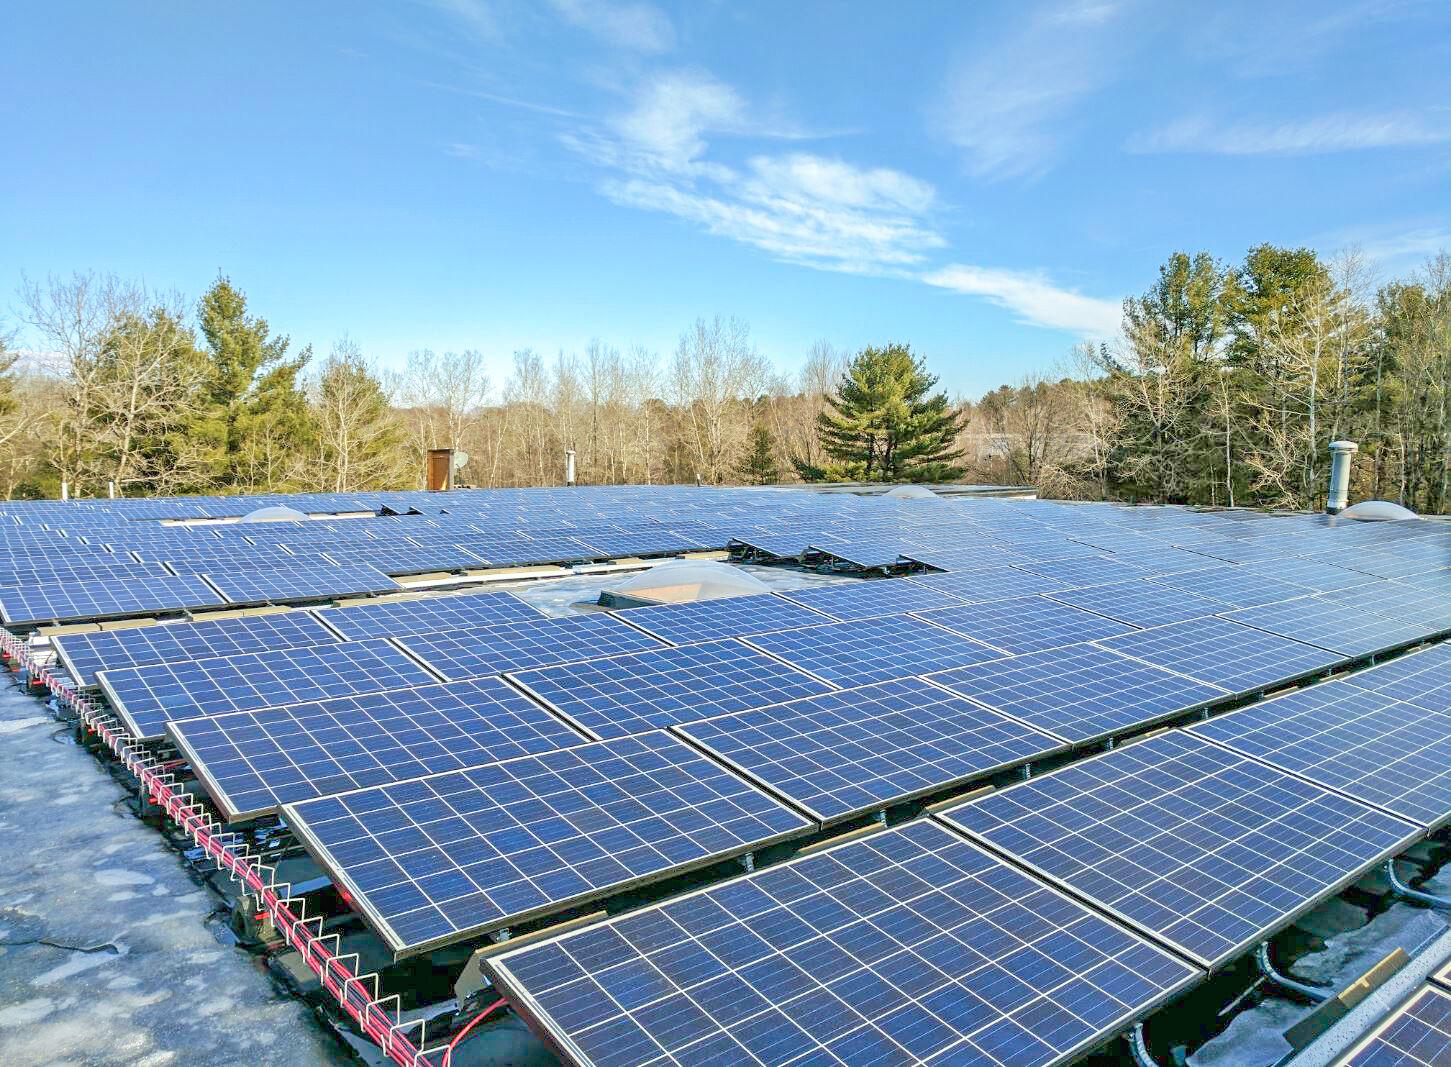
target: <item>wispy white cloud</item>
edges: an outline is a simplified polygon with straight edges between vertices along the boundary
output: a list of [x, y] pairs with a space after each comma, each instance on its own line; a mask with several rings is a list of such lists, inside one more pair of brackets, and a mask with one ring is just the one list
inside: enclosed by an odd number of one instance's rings
[[1117, 334], [1121, 323], [1121, 305], [1114, 301], [1090, 297], [1055, 285], [1040, 274], [960, 264], [953, 264], [921, 277], [925, 283], [955, 292], [984, 298], [996, 305], [1012, 311], [1021, 322], [1066, 331], [1097, 340], [1108, 339]]
[[591, 34], [607, 44], [643, 54], [658, 54], [671, 50], [675, 43], [674, 29], [670, 21], [660, 10], [645, 2], [611, 2], [607, 0], [548, 0], [555, 11], [570, 24]]
[[932, 119], [937, 132], [963, 151], [968, 170], [977, 177], [1001, 178], [1039, 174], [1050, 165], [1060, 142], [1059, 122], [1075, 102], [1098, 89], [1114, 76], [1116, 54], [1123, 35], [1120, 23], [1129, 3], [1124, 0], [1072, 0], [1038, 8], [1016, 32], [1001, 40], [980, 43], [972, 56], [956, 64], [949, 74]]
[[1222, 123], [1203, 117], [1186, 117], [1152, 132], [1131, 138], [1126, 146], [1132, 151], [1144, 153], [1193, 153], [1235, 155], [1308, 155], [1370, 149], [1427, 146], [1451, 141], [1451, 116], [1442, 117], [1438, 123], [1417, 112], [1396, 111], [1376, 113], [1337, 113], [1305, 119], [1273, 123], [1254, 122]]

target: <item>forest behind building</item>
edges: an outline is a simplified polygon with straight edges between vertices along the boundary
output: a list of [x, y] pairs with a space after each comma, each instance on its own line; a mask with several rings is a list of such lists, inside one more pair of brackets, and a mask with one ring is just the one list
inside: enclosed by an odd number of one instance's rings
[[297, 347], [225, 276], [194, 300], [98, 273], [26, 281], [0, 334], [0, 489], [7, 498], [70, 495], [279, 492], [420, 488], [427, 449], [445, 447], [469, 453], [459, 483], [500, 488], [562, 484], [570, 448], [583, 484], [674, 483], [729, 484], [808, 480], [964, 481], [1036, 486], [1045, 497], [1305, 508], [1322, 505], [1331, 440], [1357, 441], [1351, 498], [1386, 497], [1425, 513], [1451, 511], [1451, 257], [1443, 253], [1405, 277], [1378, 280], [1354, 252], [1324, 260], [1311, 250], [1262, 246], [1229, 264], [1204, 253], [1171, 255], [1142, 294], [1125, 301], [1120, 336], [1043, 357], [1048, 369], [975, 398], [948, 397], [933, 377], [933, 353], [911, 350], [912, 323], [853, 352], [819, 341], [788, 374], [791, 357], [759, 351], [744, 320], [716, 316], [687, 325], [670, 354], [594, 341], [578, 352], [517, 351], [503, 381], [491, 380], [485, 352], [414, 350], [401, 367], [386, 368], [345, 335], [323, 353]]

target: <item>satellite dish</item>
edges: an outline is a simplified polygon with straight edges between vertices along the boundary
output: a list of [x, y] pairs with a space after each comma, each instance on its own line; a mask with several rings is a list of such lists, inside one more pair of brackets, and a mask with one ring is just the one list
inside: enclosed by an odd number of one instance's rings
[[469, 461], [471, 457], [467, 452], [460, 450], [454, 451], [452, 462], [452, 471], [460, 471]]

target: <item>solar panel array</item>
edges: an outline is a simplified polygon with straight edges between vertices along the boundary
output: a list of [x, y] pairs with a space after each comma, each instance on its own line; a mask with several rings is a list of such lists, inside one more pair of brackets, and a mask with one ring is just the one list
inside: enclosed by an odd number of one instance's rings
[[801, 831], [806, 823], [790, 810], [663, 731], [596, 743], [285, 806], [284, 817], [367, 913], [395, 952], [406, 953], [517, 923], [528, 916], [738, 854]]
[[525, 619], [481, 622], [460, 633], [438, 633], [399, 638], [398, 643], [447, 680], [461, 680], [549, 665], [657, 648], [661, 642], [603, 613], [543, 619]]
[[1060, 769], [1054, 773], [968, 802], [943, 814], [946, 821], [1209, 967], [1233, 958], [1422, 835], [1419, 827], [1181, 731], [1175, 731]]
[[1395, 1010], [1337, 1061], [1337, 1067], [1444, 1067], [1451, 1059], [1451, 993], [1427, 985], [1418, 990], [1408, 1002]]
[[398, 591], [400, 586], [380, 570], [363, 564], [334, 564], [300, 559], [288, 561], [283, 567], [236, 570], [218, 573], [207, 572], [207, 581], [232, 604], [255, 604], [322, 599], [345, 595]]
[[681, 645], [802, 627], [829, 621], [824, 614], [770, 593], [754, 595], [736, 596], [682, 603], [645, 606], [616, 610], [615, 616], [667, 642]]
[[251, 818], [274, 811], [279, 805], [581, 744], [586, 739], [500, 679], [487, 678], [331, 698], [326, 700], [167, 723], [167, 733], [200, 774], [209, 793], [227, 820]]
[[306, 702], [325, 698], [424, 685], [440, 679], [387, 639], [293, 648], [282, 652], [238, 655], [100, 671], [96, 678], [110, 703], [136, 737], [160, 738], [169, 721]]
[[1011, 655], [1030, 653], [1128, 633], [1131, 628], [1098, 614], [1040, 596], [1030, 596], [973, 605], [965, 605], [915, 613], [918, 617]]
[[71, 583], [30, 585], [0, 589], [0, 621], [7, 625], [93, 620], [200, 608], [225, 606], [228, 602], [200, 577], [189, 576], [151, 576], [142, 578], [91, 580]]
[[821, 679], [845, 688], [900, 678], [918, 676], [946, 665], [966, 665], [1000, 657], [1001, 652], [913, 617], [899, 615], [882, 618], [824, 625], [753, 636], [743, 639], [755, 647]]
[[292, 648], [337, 643], [337, 635], [308, 612], [291, 611], [213, 620], [202, 619], [133, 628], [59, 635], [53, 642], [60, 659], [79, 686], [97, 685], [97, 671], [181, 662], [232, 655], [281, 651]]
[[599, 739], [629, 735], [827, 692], [833, 687], [732, 639], [702, 644], [667, 648], [512, 673], [508, 676], [517, 685], [588, 734]]
[[575, 1063], [599, 1067], [675, 1063], [976, 1063], [1053, 1065], [1063, 1063], [1197, 980], [1194, 969], [934, 824], [919, 822], [494, 957], [485, 964], [501, 986]]
[[903, 579], [888, 579], [878, 581], [822, 586], [794, 590], [781, 594], [786, 599], [813, 609], [838, 621], [846, 621], [875, 618], [937, 608], [946, 608], [962, 603], [955, 597]]
[[514, 620], [540, 621], [545, 617], [536, 609], [510, 593], [493, 592], [426, 597], [421, 599], [366, 602], [316, 609], [316, 615], [345, 638], [355, 640], [367, 638], [434, 633]]
[[945, 789], [1063, 750], [1062, 742], [919, 679], [905, 679], [835, 692], [713, 718], [680, 727], [678, 732], [825, 824]]

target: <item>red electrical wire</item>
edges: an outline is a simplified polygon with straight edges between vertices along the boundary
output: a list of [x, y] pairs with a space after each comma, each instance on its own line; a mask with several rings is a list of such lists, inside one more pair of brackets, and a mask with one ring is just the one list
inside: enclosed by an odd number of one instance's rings
[[468, 1023], [452, 1040], [448, 1046], [442, 1062], [442, 1067], [450, 1067], [452, 1051], [478, 1023], [493, 1013], [496, 1009], [506, 1006], [507, 1002], [503, 997], [485, 1008]]

